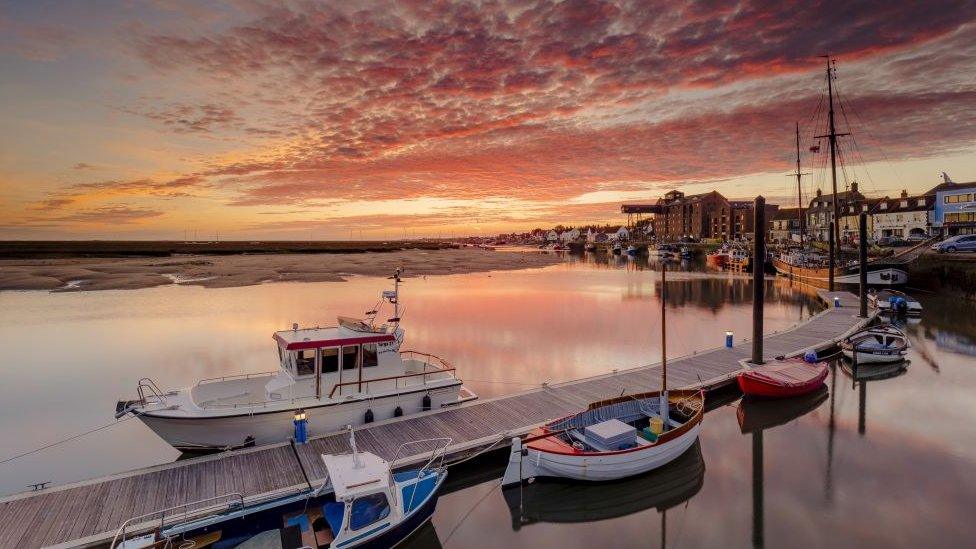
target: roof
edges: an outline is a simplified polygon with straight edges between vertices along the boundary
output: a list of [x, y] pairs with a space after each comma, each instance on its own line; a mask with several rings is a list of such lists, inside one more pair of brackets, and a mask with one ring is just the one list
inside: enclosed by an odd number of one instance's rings
[[[871, 214], [901, 213], [919, 211], [925, 211], [931, 208], [934, 204], [934, 200], [929, 196], [912, 196], [908, 197], [897, 197], [891, 198], [887, 197], [876, 200], [871, 209]], [[925, 199], [926, 202], [922, 207], [917, 204], [920, 199]], [[882, 210], [881, 203], [888, 203], [887, 208]], [[908, 201], [907, 206], [902, 207], [901, 203], [906, 200]]]
[[356, 320], [340, 317], [340, 326], [328, 327], [302, 328], [275, 332], [274, 337], [280, 347], [289, 350], [296, 350], [332, 346], [388, 342], [396, 341], [394, 334], [376, 329], [372, 331], [367, 331], [368, 326], [364, 324], [358, 329], [352, 329]]
[[935, 196], [938, 192], [949, 191], [961, 191], [976, 188], [976, 182], [961, 183], [949, 182], [940, 184], [928, 190], [923, 196]]
[[[341, 501], [347, 497], [374, 492], [380, 489], [389, 487], [391, 482], [389, 463], [378, 456], [369, 452], [359, 452], [356, 457], [352, 454], [343, 454], [337, 455], [325, 454], [321, 456], [327, 470], [329, 479], [334, 490], [337, 501]], [[360, 463], [356, 464], [357, 456]]]
[[773, 220], [794, 220], [799, 216], [797, 215], [802, 215], [806, 212], [806, 208], [779, 208], [773, 218]]

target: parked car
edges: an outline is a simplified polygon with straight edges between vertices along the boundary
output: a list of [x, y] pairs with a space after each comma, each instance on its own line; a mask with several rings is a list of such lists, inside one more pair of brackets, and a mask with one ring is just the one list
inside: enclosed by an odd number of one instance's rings
[[898, 237], [882, 237], [877, 240], [876, 245], [883, 247], [899, 247], [908, 245], [907, 241]]
[[929, 235], [916, 233], [914, 234], [909, 234], [906, 238], [907, 241], [911, 243], [916, 243], [921, 242], [928, 239]]
[[933, 246], [932, 249], [940, 253], [971, 252], [976, 252], [976, 235], [958, 235], [942, 241]]

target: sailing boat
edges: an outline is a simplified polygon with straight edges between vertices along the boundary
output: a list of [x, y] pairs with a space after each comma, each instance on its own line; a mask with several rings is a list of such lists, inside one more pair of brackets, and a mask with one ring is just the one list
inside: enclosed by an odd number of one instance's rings
[[[859, 267], [856, 261], [838, 262], [839, 248], [837, 241], [840, 231], [836, 165], [838, 157], [837, 150], [837, 138], [850, 133], [838, 133], [835, 126], [833, 82], [835, 78], [832, 58], [828, 55], [826, 69], [827, 74], [829, 109], [827, 133], [817, 138], [828, 138], [831, 167], [832, 191], [832, 232], [830, 236], [829, 251], [826, 256], [816, 251], [803, 250], [803, 224], [801, 215], [801, 248], [788, 250], [773, 259], [773, 266], [779, 274], [814, 284], [825, 285], [832, 291], [835, 284], [859, 284]], [[903, 265], [880, 262], [870, 262], [867, 266], [867, 284], [877, 286], [897, 286], [907, 283], [907, 273]], [[800, 179], [803, 174], [800, 169], [799, 128], [797, 124], [796, 135], [796, 172], [792, 174], [797, 178], [798, 201], [802, 212], [802, 199], [800, 193]], [[817, 144], [812, 150], [820, 150]]]
[[591, 403], [586, 410], [552, 421], [533, 431], [525, 439], [513, 438], [509, 462], [502, 482], [503, 486], [520, 483], [524, 480], [540, 477], [552, 477], [588, 481], [610, 481], [641, 474], [666, 465], [684, 454], [697, 440], [704, 411], [704, 393], [700, 390], [667, 390], [667, 377], [665, 311], [666, 265], [662, 264], [662, 390], [618, 397]]

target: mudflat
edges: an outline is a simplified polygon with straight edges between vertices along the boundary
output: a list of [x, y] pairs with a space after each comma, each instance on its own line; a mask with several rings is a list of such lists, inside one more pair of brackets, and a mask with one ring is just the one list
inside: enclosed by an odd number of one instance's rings
[[273, 282], [299, 282], [342, 281], [351, 275], [386, 276], [401, 266], [406, 276], [442, 275], [542, 267], [563, 261], [557, 254], [513, 251], [492, 251], [474, 248], [454, 249], [414, 249], [380, 252], [348, 253], [272, 253], [229, 255], [177, 255], [166, 257], [125, 257], [8, 259], [0, 261], [0, 290], [90, 291], [145, 288], [171, 284], [196, 285], [213, 288], [241, 286]]

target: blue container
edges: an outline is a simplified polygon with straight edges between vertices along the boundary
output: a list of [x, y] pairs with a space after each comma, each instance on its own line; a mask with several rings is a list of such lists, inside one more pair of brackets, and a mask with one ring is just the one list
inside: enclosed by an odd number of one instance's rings
[[295, 434], [295, 439], [296, 443], [301, 444], [306, 443], [308, 439], [307, 434], [307, 420], [302, 413], [302, 419], [298, 419], [294, 420]]
[[733, 347], [733, 337], [734, 333], [731, 331], [727, 331], [725, 334], [725, 345], [728, 349]]

